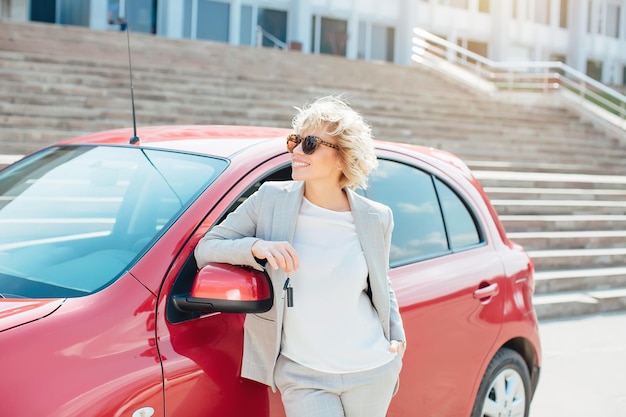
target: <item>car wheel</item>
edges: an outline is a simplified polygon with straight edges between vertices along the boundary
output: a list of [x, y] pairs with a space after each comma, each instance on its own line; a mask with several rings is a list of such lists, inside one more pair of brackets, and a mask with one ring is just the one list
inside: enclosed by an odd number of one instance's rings
[[528, 368], [522, 357], [516, 352], [507, 348], [501, 348], [494, 357], [490, 363], [481, 382], [471, 416], [476, 417], [528, 417], [530, 400], [530, 378]]

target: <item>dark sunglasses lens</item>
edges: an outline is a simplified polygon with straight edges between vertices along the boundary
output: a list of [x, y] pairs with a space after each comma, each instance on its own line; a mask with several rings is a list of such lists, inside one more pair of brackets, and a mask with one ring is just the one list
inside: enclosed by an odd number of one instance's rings
[[306, 136], [302, 141], [302, 147], [303, 153], [309, 155], [313, 153], [317, 148], [318, 144], [317, 138], [313, 136]]

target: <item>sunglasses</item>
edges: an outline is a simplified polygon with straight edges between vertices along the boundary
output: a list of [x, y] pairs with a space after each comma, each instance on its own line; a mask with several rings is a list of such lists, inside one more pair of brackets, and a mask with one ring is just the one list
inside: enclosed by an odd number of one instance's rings
[[310, 135], [303, 138], [297, 134], [291, 134], [287, 136], [287, 149], [289, 153], [293, 153], [293, 150], [302, 142], [302, 150], [304, 154], [309, 155], [313, 154], [316, 150], [320, 144], [326, 146], [336, 149], [340, 148], [336, 145], [324, 140], [316, 136]]

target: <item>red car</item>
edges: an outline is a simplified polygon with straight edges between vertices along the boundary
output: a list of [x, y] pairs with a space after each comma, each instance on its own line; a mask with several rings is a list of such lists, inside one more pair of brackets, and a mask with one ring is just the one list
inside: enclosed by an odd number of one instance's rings
[[[116, 130], [89, 135], [48, 147], [0, 171], [0, 370], [1, 414], [13, 417], [106, 417], [284, 416], [280, 398], [263, 385], [239, 377], [244, 313], [264, 311], [272, 306], [272, 294], [266, 276], [251, 269], [215, 264], [198, 271], [192, 252], [198, 240], [266, 180], [290, 180], [290, 157], [285, 148], [286, 129], [225, 126], [187, 126], [140, 128], [138, 144], [129, 144], [132, 130]], [[439, 150], [379, 141], [376, 145], [380, 163], [364, 194], [393, 208], [395, 221], [389, 273], [401, 308], [409, 346], [404, 361], [399, 392], [393, 399], [388, 416], [509, 416], [526, 417], [537, 384], [541, 361], [537, 322], [531, 300], [534, 288], [533, 265], [523, 248], [509, 240], [478, 181], [457, 157]]]

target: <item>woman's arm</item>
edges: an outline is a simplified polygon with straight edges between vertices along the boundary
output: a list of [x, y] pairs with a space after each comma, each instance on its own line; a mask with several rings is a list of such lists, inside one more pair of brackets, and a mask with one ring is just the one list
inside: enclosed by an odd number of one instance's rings
[[217, 262], [251, 266], [262, 271], [263, 268], [252, 255], [252, 247], [259, 239], [255, 237], [258, 218], [259, 208], [263, 199], [263, 185], [258, 190], [248, 198], [234, 211], [230, 213], [222, 223], [211, 228], [199, 242], [194, 251], [195, 256], [198, 267], [201, 268], [212, 262]]
[[264, 201], [268, 189], [263, 185], [247, 199], [221, 223], [212, 228], [199, 242], [194, 251], [198, 267], [201, 268], [211, 262], [218, 262], [236, 265], [246, 265], [262, 271], [266, 261], [272, 269], [281, 269], [288, 273], [298, 269], [299, 263], [297, 254], [289, 242], [279, 241], [266, 241], [257, 237], [257, 227], [261, 221], [269, 222], [269, 214], [263, 218], [263, 213], [269, 213]]

